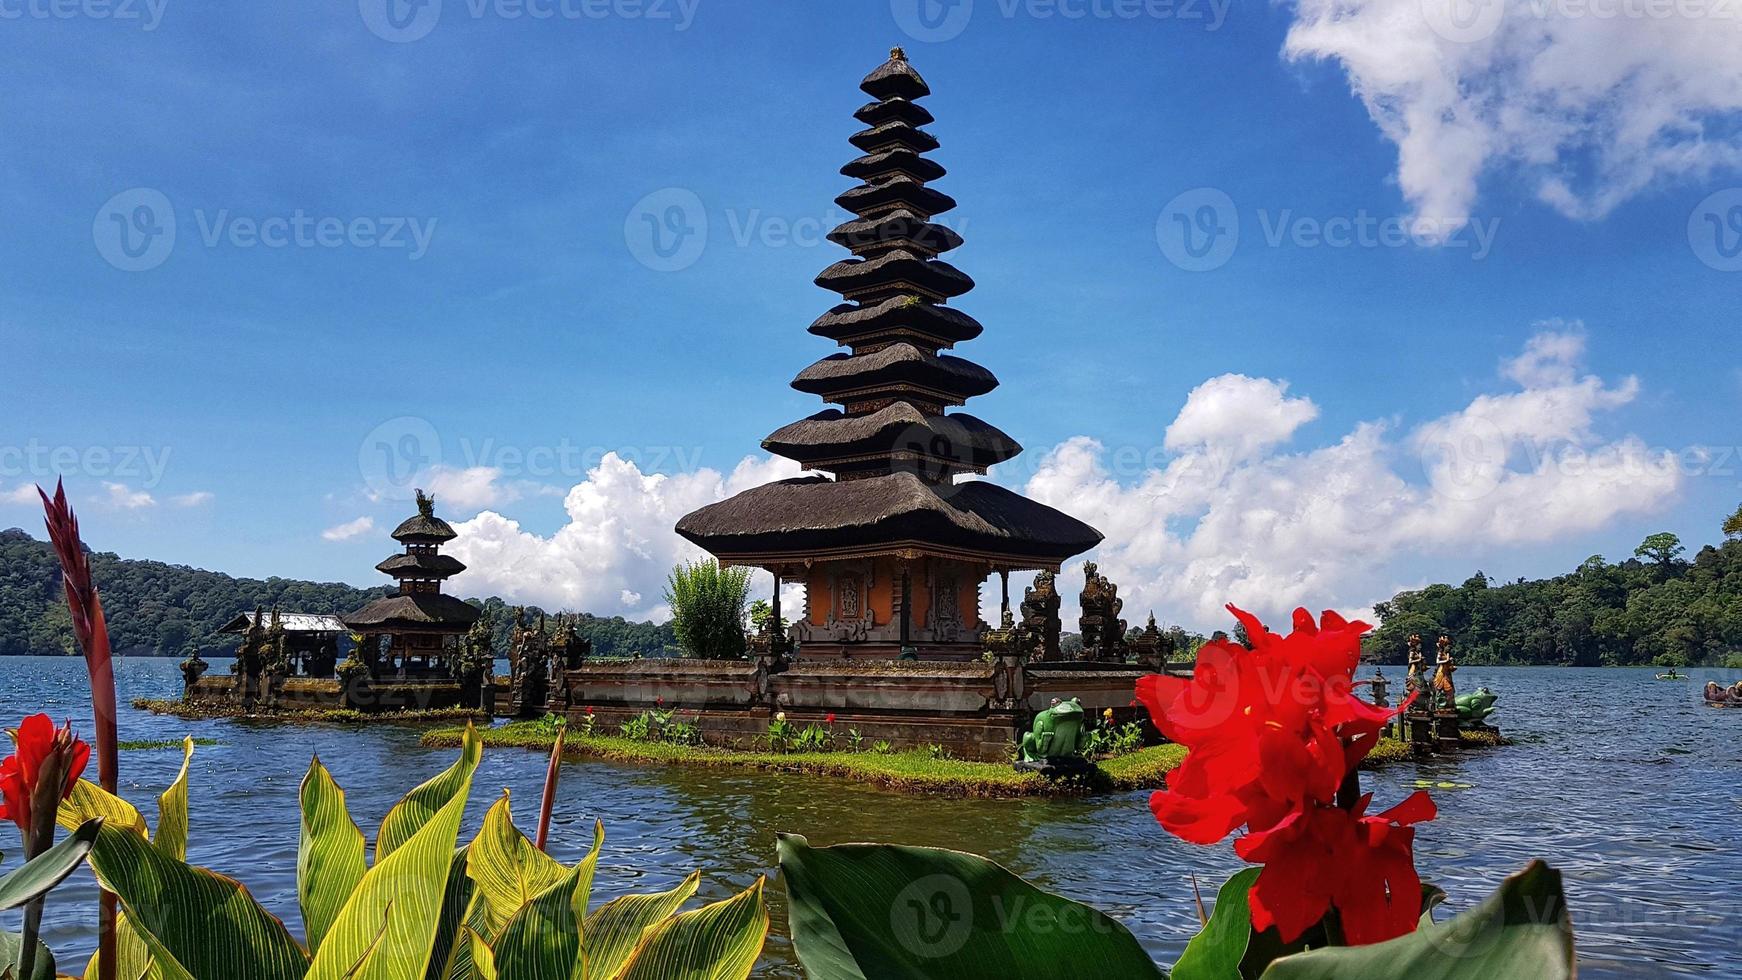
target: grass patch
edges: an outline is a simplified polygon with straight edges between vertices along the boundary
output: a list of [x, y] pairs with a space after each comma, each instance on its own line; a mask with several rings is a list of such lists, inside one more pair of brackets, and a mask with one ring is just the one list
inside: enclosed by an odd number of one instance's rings
[[[154, 740], [134, 740], [120, 741], [117, 745], [118, 751], [146, 751], [179, 749], [183, 747], [183, 741], [179, 739], [158, 739]], [[195, 737], [192, 742], [197, 746], [214, 746], [223, 744], [220, 740], [211, 738]]]
[[[1055, 796], [1159, 788], [1166, 773], [1176, 767], [1186, 752], [1178, 745], [1158, 746], [1101, 762], [1099, 775], [1076, 783], [1050, 780], [1035, 773], [1019, 773], [1009, 764], [934, 758], [923, 749], [889, 754], [841, 752], [815, 753], [777, 753], [643, 742], [599, 734], [584, 737], [572, 730], [565, 742], [566, 756], [632, 763], [726, 767], [835, 776], [900, 792], [969, 797]], [[550, 728], [538, 722], [516, 722], [480, 730], [485, 745], [549, 751], [555, 739]], [[458, 747], [464, 729], [444, 728], [425, 733], [421, 742], [428, 747]]]
[[224, 718], [255, 718], [278, 721], [341, 723], [385, 722], [400, 723], [428, 723], [470, 720], [486, 720], [486, 716], [474, 709], [456, 708], [369, 712], [346, 709], [295, 708], [271, 710], [244, 711], [240, 705], [224, 702], [146, 699], [142, 698], [131, 702], [134, 708], [162, 715], [169, 715], [188, 720], [202, 720]]

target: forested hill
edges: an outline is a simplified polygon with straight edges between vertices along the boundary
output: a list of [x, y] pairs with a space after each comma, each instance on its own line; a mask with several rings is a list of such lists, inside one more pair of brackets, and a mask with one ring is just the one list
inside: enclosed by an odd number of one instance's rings
[[[130, 655], [184, 656], [195, 650], [206, 656], [229, 654], [236, 641], [216, 631], [239, 613], [261, 607], [308, 613], [347, 613], [392, 590], [387, 586], [363, 590], [341, 583], [320, 583], [280, 578], [250, 579], [160, 562], [119, 558], [113, 554], [92, 552], [91, 561], [115, 650]], [[57, 562], [50, 545], [16, 528], [0, 532], [0, 655], [73, 653], [71, 623], [60, 586]], [[585, 616], [579, 628], [600, 655], [660, 655], [676, 645], [669, 626]], [[495, 613], [498, 655], [506, 654], [510, 618], [501, 599], [471, 600]]]
[[[1375, 607], [1382, 625], [1365, 643], [1368, 659], [1382, 664], [1405, 663], [1409, 634], [1420, 634], [1430, 661], [1437, 636], [1451, 636], [1459, 663], [1599, 666], [1604, 665], [1742, 665], [1742, 539], [1701, 548], [1690, 562], [1675, 535], [1657, 534], [1647, 538], [1630, 559], [1614, 564], [1594, 555], [1568, 574], [1549, 579], [1498, 583], [1478, 572], [1460, 586], [1438, 585], [1402, 593]], [[1726, 532], [1742, 531], [1735, 516], [1725, 526]]]

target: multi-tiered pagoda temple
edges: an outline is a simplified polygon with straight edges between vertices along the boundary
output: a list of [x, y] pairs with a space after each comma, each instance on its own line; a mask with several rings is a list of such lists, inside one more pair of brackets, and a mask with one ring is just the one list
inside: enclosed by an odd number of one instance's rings
[[677, 531], [727, 564], [760, 567], [806, 585], [807, 604], [791, 630], [802, 656], [894, 657], [905, 649], [924, 659], [976, 659], [981, 651], [980, 587], [992, 572], [1002, 574], [1007, 609], [1009, 571], [1058, 569], [1063, 561], [1100, 543], [1100, 533], [1076, 519], [989, 482], [959, 479], [1015, 457], [1022, 448], [1000, 429], [957, 408], [999, 384], [989, 370], [943, 351], [979, 336], [983, 326], [948, 303], [973, 289], [971, 278], [938, 256], [964, 243], [956, 232], [932, 220], [955, 207], [953, 198], [927, 185], [946, 171], [925, 155], [939, 144], [923, 127], [934, 117], [916, 102], [931, 90], [898, 49], [860, 85], [874, 100], [854, 114], [867, 127], [849, 139], [863, 153], [840, 171], [863, 182], [835, 199], [855, 216], [828, 236], [854, 254], [824, 270], [815, 282], [845, 299], [810, 326], [810, 332], [848, 349], [801, 370], [791, 386], [836, 406], [775, 431], [761, 445], [823, 474], [766, 485], [697, 511], [680, 520]]
[[465, 565], [452, 556], [440, 554], [440, 547], [458, 536], [450, 524], [434, 515], [434, 499], [417, 490], [417, 513], [400, 524], [391, 535], [405, 550], [384, 560], [375, 567], [398, 581], [398, 593], [375, 601], [343, 618], [348, 628], [366, 636], [390, 634], [389, 658], [403, 674], [446, 672], [448, 659], [456, 650], [460, 639], [480, 615], [480, 611], [469, 603], [441, 591], [443, 581], [465, 570]]

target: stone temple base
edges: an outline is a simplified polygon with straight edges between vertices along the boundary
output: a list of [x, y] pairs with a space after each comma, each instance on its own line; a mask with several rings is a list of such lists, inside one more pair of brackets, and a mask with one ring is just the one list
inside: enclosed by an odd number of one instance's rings
[[[276, 709], [292, 711], [349, 709], [370, 713], [435, 710], [459, 707], [461, 700], [460, 684], [450, 679], [388, 679], [371, 683], [360, 681], [348, 685], [337, 679], [293, 677], [286, 680], [273, 706], [257, 700], [256, 710], [267, 714]], [[230, 703], [237, 700], [237, 687], [234, 675], [222, 674], [203, 677], [186, 693], [188, 701], [208, 703]]]
[[1110, 707], [1121, 724], [1142, 714], [1131, 706], [1136, 678], [1153, 671], [1131, 665], [1049, 664], [1029, 668], [1006, 664], [802, 659], [775, 673], [747, 661], [723, 662], [671, 659], [591, 662], [564, 674], [568, 715], [574, 724], [591, 712], [596, 730], [607, 733], [646, 710], [674, 711], [676, 720], [696, 725], [706, 742], [749, 749], [765, 743], [770, 723], [781, 713], [798, 730], [814, 724], [833, 731], [837, 748], [848, 748], [852, 731], [857, 731], [864, 749], [882, 740], [897, 750], [939, 746], [955, 758], [1008, 763], [1035, 712], [1049, 707], [1055, 699], [1080, 698], [1087, 713], [1097, 718]]

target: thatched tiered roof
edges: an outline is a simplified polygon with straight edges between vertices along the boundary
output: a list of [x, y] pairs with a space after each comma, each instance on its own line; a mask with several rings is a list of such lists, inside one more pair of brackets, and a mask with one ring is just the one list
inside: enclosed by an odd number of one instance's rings
[[840, 171], [861, 182], [835, 199], [855, 215], [828, 236], [853, 254], [823, 270], [815, 282], [845, 299], [811, 325], [810, 331], [850, 350], [816, 361], [797, 375], [791, 386], [837, 406], [785, 426], [765, 438], [762, 447], [837, 478], [808, 478], [761, 487], [684, 517], [678, 532], [721, 558], [748, 564], [826, 555], [921, 552], [972, 557], [1008, 567], [1050, 567], [1099, 543], [1100, 534], [1075, 519], [986, 482], [954, 483], [958, 475], [983, 472], [1022, 451], [1013, 438], [971, 414], [948, 411], [997, 387], [994, 374], [969, 360], [940, 352], [976, 338], [984, 328], [970, 316], [947, 305], [975, 287], [969, 276], [938, 256], [961, 246], [963, 237], [933, 219], [955, 207], [954, 199], [930, 186], [946, 169], [925, 156], [939, 141], [923, 128], [934, 116], [915, 102], [931, 90], [898, 48], [864, 80], [860, 87], [875, 100], [853, 114], [866, 128], [849, 138], [861, 154]]
[[434, 515], [434, 499], [419, 489], [417, 495], [418, 512], [400, 524], [391, 536], [406, 546], [403, 553], [392, 555], [377, 564], [376, 569], [398, 580], [400, 593], [377, 600], [344, 617], [344, 624], [354, 631], [372, 633], [428, 632], [461, 634], [479, 618], [481, 611], [460, 599], [440, 593], [440, 582], [465, 570], [465, 565], [454, 557], [438, 553], [440, 545], [458, 536], [450, 525]]

